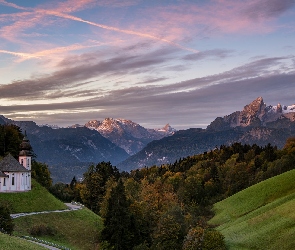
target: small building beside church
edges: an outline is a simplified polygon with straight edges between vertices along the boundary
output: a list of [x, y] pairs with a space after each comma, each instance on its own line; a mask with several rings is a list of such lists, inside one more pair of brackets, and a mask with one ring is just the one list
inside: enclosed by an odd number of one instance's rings
[[26, 134], [20, 146], [19, 161], [18, 161], [10, 154], [4, 157], [0, 162], [0, 192], [20, 192], [27, 191], [31, 190], [31, 176], [32, 152], [32, 148]]

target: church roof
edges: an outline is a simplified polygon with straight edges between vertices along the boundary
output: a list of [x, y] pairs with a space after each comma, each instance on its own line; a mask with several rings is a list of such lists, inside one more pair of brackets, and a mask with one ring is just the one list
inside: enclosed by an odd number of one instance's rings
[[0, 177], [7, 177], [9, 176], [0, 171]]
[[29, 170], [28, 170], [23, 166], [10, 154], [7, 155], [7, 156], [2, 159], [2, 161], [0, 161], [0, 171], [5, 172], [29, 172]]

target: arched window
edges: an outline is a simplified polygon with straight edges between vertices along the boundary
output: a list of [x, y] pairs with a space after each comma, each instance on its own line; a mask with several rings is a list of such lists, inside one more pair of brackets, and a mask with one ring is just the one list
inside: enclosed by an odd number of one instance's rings
[[12, 185], [15, 185], [15, 178], [13, 173], [12, 176]]

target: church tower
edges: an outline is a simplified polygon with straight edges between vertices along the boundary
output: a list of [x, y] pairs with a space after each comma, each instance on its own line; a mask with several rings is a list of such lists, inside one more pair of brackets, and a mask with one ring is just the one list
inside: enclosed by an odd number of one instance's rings
[[25, 135], [21, 144], [20, 145], [19, 162], [22, 165], [28, 170], [31, 170], [32, 158], [33, 154], [32, 153], [32, 148], [25, 132]]

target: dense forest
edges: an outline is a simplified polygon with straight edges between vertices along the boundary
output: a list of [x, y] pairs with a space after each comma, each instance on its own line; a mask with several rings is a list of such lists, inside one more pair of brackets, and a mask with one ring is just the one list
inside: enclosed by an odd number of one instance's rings
[[[100, 249], [214, 249], [226, 249], [223, 236], [206, 223], [213, 216], [211, 208], [214, 203], [232, 195], [252, 185], [269, 178], [295, 168], [295, 138], [288, 138], [284, 148], [280, 150], [269, 144], [263, 147], [255, 145], [243, 145], [239, 143], [235, 143], [230, 146], [222, 146], [211, 151], [178, 160], [172, 164], [148, 167], [127, 172], [121, 172], [109, 162], [101, 162], [88, 168], [82, 181], [77, 181], [75, 176], [70, 184], [58, 183], [52, 185], [48, 165], [34, 161], [32, 168], [32, 176], [58, 198], [67, 202], [75, 200], [82, 203], [104, 219], [104, 228], [100, 235]], [[11, 125], [0, 126], [0, 158], [10, 153], [17, 158], [20, 143], [23, 137], [18, 127]]]
[[232, 195], [252, 185], [269, 178], [295, 168], [295, 138], [290, 138], [283, 149], [279, 150], [274, 146], [269, 144], [263, 147], [255, 145], [243, 145], [239, 143], [235, 143], [230, 146], [223, 146], [202, 154], [180, 159], [172, 164], [148, 167], [127, 172], [119, 172], [117, 168], [108, 162], [103, 162], [90, 166], [84, 177], [83, 181], [79, 182], [74, 178], [69, 185], [60, 183], [56, 184], [50, 188], [51, 192], [61, 199], [69, 201], [74, 200], [81, 202], [93, 211], [103, 217], [105, 227], [101, 234], [101, 249], [225, 249], [223, 237], [220, 233], [206, 223], [213, 215], [211, 209], [214, 203]]

